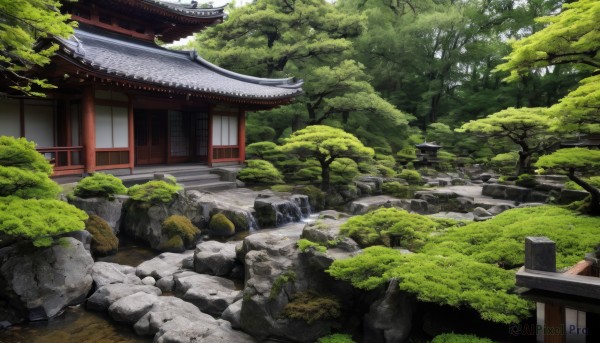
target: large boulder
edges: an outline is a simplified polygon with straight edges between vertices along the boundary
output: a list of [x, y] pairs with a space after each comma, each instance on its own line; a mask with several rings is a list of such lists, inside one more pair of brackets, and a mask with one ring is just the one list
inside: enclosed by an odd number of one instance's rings
[[170, 276], [181, 270], [185, 260], [193, 256], [193, 250], [190, 250], [183, 253], [163, 253], [152, 259], [144, 262], [137, 266], [136, 271], [136, 275], [141, 278], [151, 276], [157, 280]]
[[86, 308], [93, 310], [102, 311], [107, 309], [116, 301], [127, 296], [140, 292], [157, 295], [161, 295], [162, 293], [160, 289], [156, 287], [148, 285], [135, 285], [120, 283], [108, 284], [98, 289], [92, 296], [87, 299]]
[[426, 210], [426, 213], [449, 212], [459, 212], [464, 213], [471, 212], [474, 208], [474, 198], [465, 196], [451, 191], [437, 190], [431, 191], [419, 191], [415, 193], [415, 199], [425, 201], [427, 204], [423, 210], [415, 211], [421, 213]]
[[237, 301], [228, 306], [226, 310], [222, 313], [221, 318], [230, 322], [231, 326], [234, 328], [239, 329], [241, 328], [240, 317], [240, 316], [242, 305], [243, 300], [241, 299]]
[[525, 202], [529, 200], [532, 190], [528, 188], [515, 186], [511, 185], [495, 184], [484, 184], [482, 190], [482, 195], [488, 196], [497, 199], [502, 199], [509, 200], [517, 202]]
[[223, 243], [216, 241], [206, 241], [197, 245], [194, 254], [194, 270], [199, 273], [204, 273], [219, 276], [229, 275], [235, 267], [237, 262], [235, 249], [236, 245], [235, 243]]
[[116, 196], [112, 199], [104, 198], [91, 198], [69, 197], [69, 202], [78, 208], [84, 211], [89, 215], [97, 215], [106, 221], [113, 230], [115, 234], [118, 234], [120, 230], [120, 226], [122, 218], [122, 210], [124, 202], [129, 198], [126, 196]]
[[175, 285], [174, 288], [175, 294], [182, 299], [195, 305], [203, 312], [215, 315], [220, 316], [225, 309], [240, 298], [242, 292], [237, 290], [233, 281], [221, 277], [195, 273], [190, 271], [178, 273], [173, 275]]
[[404, 199], [400, 199], [393, 197], [385, 195], [380, 195], [378, 196], [374, 196], [361, 198], [351, 202], [347, 207], [349, 213], [356, 215], [364, 214], [373, 210], [384, 207], [388, 208], [393, 207], [398, 208], [402, 208], [408, 210], [410, 209], [410, 200]]
[[573, 190], [564, 189], [560, 191], [559, 202], [561, 204], [569, 204], [575, 201], [579, 201], [583, 200], [589, 196], [590, 195], [589, 193], [585, 191]]
[[139, 292], [123, 297], [111, 304], [108, 309], [109, 314], [115, 321], [122, 322], [129, 324], [133, 324], [139, 320], [144, 315], [152, 309], [153, 305], [160, 299], [157, 295], [150, 293]]
[[66, 306], [78, 304], [84, 301], [87, 294], [90, 290], [93, 282], [91, 272], [94, 261], [81, 242], [73, 238], [65, 237], [60, 239], [50, 247], [36, 248], [18, 244], [4, 249], [0, 255], [0, 290], [7, 301], [25, 317], [32, 321], [48, 319], [59, 315]]
[[278, 195], [272, 195], [264, 194], [258, 196], [254, 203], [255, 214], [259, 225], [263, 228], [270, 227], [277, 227], [290, 222], [296, 222], [301, 220], [303, 216], [307, 215], [310, 211], [309, 196], [299, 194], [287, 195], [282, 194]]
[[107, 262], [94, 262], [92, 269], [92, 277], [94, 281], [96, 289], [100, 288], [108, 284], [122, 283], [129, 284], [135, 284], [137, 285], [142, 284], [140, 278], [135, 275], [136, 268], [130, 266]]
[[240, 331], [233, 330], [227, 322], [222, 320], [202, 321], [193, 321], [183, 317], [177, 317], [163, 324], [153, 339], [155, 343], [185, 343], [194, 342], [217, 343], [252, 343], [256, 342], [252, 337]]
[[375, 302], [370, 306], [369, 311], [365, 316], [364, 327], [364, 341], [371, 343], [401, 343], [406, 341], [411, 330], [412, 325], [413, 307], [411, 300], [406, 293], [400, 291], [397, 280], [391, 280], [383, 297]]
[[135, 332], [140, 335], [154, 335], [168, 322], [181, 317], [193, 322], [197, 322], [214, 323], [216, 320], [211, 316], [200, 311], [197, 307], [190, 303], [173, 296], [158, 297], [158, 301], [154, 302], [151, 307], [134, 325]]

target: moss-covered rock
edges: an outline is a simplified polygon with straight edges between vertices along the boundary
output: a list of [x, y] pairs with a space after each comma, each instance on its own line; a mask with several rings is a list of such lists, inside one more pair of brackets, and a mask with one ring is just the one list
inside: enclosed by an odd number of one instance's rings
[[[200, 236], [201, 232], [187, 217], [180, 215], [172, 215], [163, 221], [162, 226], [162, 233], [170, 238], [159, 246], [163, 247], [158, 250], [165, 251], [182, 251], [186, 248], [193, 248], [193, 247]], [[180, 240], [175, 239], [176, 235]], [[174, 245], [174, 243], [179, 243], [179, 245]]]
[[96, 215], [91, 215], [87, 221], [85, 228], [92, 236], [91, 249], [93, 254], [99, 256], [104, 256], [111, 255], [117, 252], [119, 243], [119, 241], [109, 224], [102, 218]]
[[309, 324], [312, 324], [317, 321], [322, 320], [329, 320], [338, 318], [341, 314], [340, 304], [338, 300], [332, 297], [322, 296], [310, 291], [297, 293], [287, 305], [283, 308], [283, 316], [287, 318], [302, 320]]
[[229, 220], [225, 215], [221, 213], [217, 213], [211, 217], [209, 225], [209, 235], [214, 236], [226, 237], [231, 236], [235, 234], [235, 226], [232, 221]]
[[169, 238], [169, 239], [165, 241], [161, 241], [156, 248], [157, 250], [171, 252], [181, 252], [185, 250], [185, 245], [183, 239], [178, 235], [174, 235]]

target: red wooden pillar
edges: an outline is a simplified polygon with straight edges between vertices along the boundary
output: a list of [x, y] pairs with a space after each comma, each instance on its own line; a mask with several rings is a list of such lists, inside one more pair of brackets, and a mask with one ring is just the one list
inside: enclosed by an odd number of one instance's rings
[[565, 325], [565, 310], [562, 306], [550, 303], [546, 303], [544, 311], [545, 311], [545, 316], [544, 331], [543, 335], [544, 339], [544, 343], [565, 343], [566, 338]]
[[246, 122], [246, 113], [244, 109], [240, 108], [239, 110], [238, 121], [238, 134], [239, 156], [239, 164], [243, 164], [245, 161], [245, 140], [246, 136], [245, 132]]
[[84, 153], [84, 164], [86, 173], [90, 173], [95, 171], [96, 164], [95, 147], [95, 119], [94, 96], [94, 90], [92, 86], [84, 87], [82, 99], [82, 142]]
[[212, 105], [209, 109], [208, 122], [208, 148], [207, 165], [212, 168], [213, 158], [213, 110]]
[[135, 155], [135, 151], [134, 128], [134, 120], [133, 103], [133, 99], [131, 95], [128, 98], [128, 136], [129, 158], [129, 165], [130, 173], [133, 174]]

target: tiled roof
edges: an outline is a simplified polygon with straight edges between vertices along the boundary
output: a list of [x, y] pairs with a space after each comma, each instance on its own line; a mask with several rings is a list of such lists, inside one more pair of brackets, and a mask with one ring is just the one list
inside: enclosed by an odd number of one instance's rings
[[434, 143], [431, 143], [425, 142], [420, 144], [414, 145], [418, 148], [442, 148], [441, 146]]
[[224, 13], [223, 11], [225, 6], [210, 8], [194, 8], [189, 4], [180, 4], [157, 0], [143, 0], [144, 2], [167, 9], [171, 11], [176, 12], [183, 15], [197, 17], [223, 17]]
[[76, 28], [74, 36], [69, 39], [60, 39], [64, 52], [76, 61], [104, 74], [159, 86], [217, 95], [246, 99], [263, 99], [267, 100], [288, 99], [302, 93], [302, 81], [296, 81], [292, 78], [284, 79], [269, 79], [253, 77], [239, 74], [220, 68], [198, 57], [195, 52], [185, 51], [175, 51], [162, 48], [153, 44], [125, 38], [101, 34]]

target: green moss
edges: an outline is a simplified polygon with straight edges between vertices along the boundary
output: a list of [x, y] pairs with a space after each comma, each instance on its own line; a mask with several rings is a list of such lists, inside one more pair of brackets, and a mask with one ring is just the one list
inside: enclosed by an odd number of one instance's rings
[[337, 334], [333, 334], [326, 336], [322, 337], [318, 339], [317, 343], [355, 343], [355, 342], [352, 338], [352, 336], [348, 334], [344, 334], [336, 333]]
[[173, 236], [172, 236], [166, 241], [161, 242], [157, 247], [157, 250], [161, 251], [165, 251], [178, 252], [185, 250], [185, 245], [183, 240], [180, 235], [175, 235]]
[[174, 236], [180, 236], [185, 246], [189, 246], [193, 244], [201, 232], [195, 225], [193, 225], [189, 218], [179, 215], [172, 215], [163, 221], [162, 226], [162, 232], [171, 238]]
[[[584, 178], [584, 182], [585, 181], [592, 186], [600, 189], [600, 176], [593, 176], [588, 178]], [[583, 190], [583, 188], [572, 181], [566, 181], [564, 185], [564, 189], [573, 190]]]
[[285, 185], [274, 185], [270, 187], [270, 189], [276, 192], [281, 192], [290, 193], [294, 191], [295, 187], [296, 186], [291, 185], [287, 185], [283, 184]]
[[0, 232], [10, 238], [21, 240], [32, 240], [35, 247], [48, 246], [52, 244], [52, 236], [73, 231], [83, 230], [85, 227], [85, 220], [89, 219], [86, 213], [67, 203], [62, 201], [51, 199], [23, 199], [13, 196], [0, 198]]
[[302, 320], [310, 324], [320, 320], [329, 320], [339, 318], [341, 315], [340, 304], [338, 300], [332, 297], [320, 296], [313, 292], [310, 291], [306, 292], [297, 293], [292, 299], [284, 308], [282, 312], [283, 317], [293, 319]]
[[301, 194], [308, 196], [310, 205], [314, 211], [319, 211], [325, 208], [325, 193], [317, 187], [311, 185], [307, 185], [298, 188], [293, 192]]
[[87, 221], [86, 220], [85, 228], [92, 236], [91, 249], [94, 254], [104, 256], [114, 253], [118, 250], [119, 241], [109, 224], [103, 219], [96, 215], [91, 215]]
[[281, 291], [284, 285], [290, 282], [294, 283], [296, 279], [296, 275], [293, 270], [289, 270], [279, 275], [274, 281], [270, 292], [269, 299], [273, 299], [277, 297]]
[[282, 173], [269, 162], [265, 160], [247, 160], [246, 162], [247, 166], [238, 173], [237, 178], [244, 182], [258, 184], [278, 184], [283, 183]]
[[119, 178], [109, 174], [100, 173], [96, 173], [87, 177], [86, 177], [79, 181], [73, 192], [74, 195], [83, 198], [100, 197], [107, 198], [113, 195], [120, 194], [127, 194], [127, 189]]
[[516, 186], [531, 188], [535, 187], [538, 184], [534, 176], [533, 176], [529, 174], [520, 174], [515, 182]]
[[235, 234], [235, 226], [225, 215], [221, 213], [217, 213], [211, 217], [209, 225], [209, 229], [210, 235], [217, 236], [222, 236], [226, 237]]
[[438, 335], [430, 343], [495, 343], [491, 340], [486, 338], [480, 338], [476, 336], [472, 335], [457, 334], [451, 333], [446, 334]]
[[160, 180], [152, 180], [140, 185], [135, 185], [129, 188], [128, 193], [131, 198], [136, 201], [151, 203], [167, 203], [171, 202], [182, 188], [180, 185]]
[[325, 252], [328, 248], [319, 244], [306, 239], [301, 239], [297, 241], [298, 248], [299, 248], [301, 252], [306, 252], [310, 247], [314, 247], [317, 251], [321, 252]]

